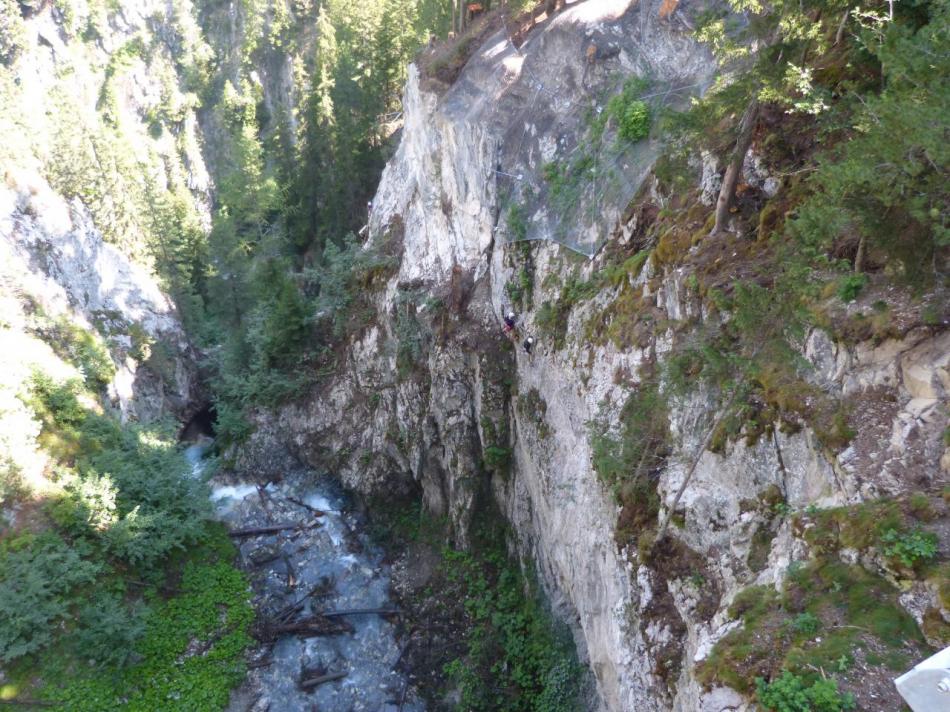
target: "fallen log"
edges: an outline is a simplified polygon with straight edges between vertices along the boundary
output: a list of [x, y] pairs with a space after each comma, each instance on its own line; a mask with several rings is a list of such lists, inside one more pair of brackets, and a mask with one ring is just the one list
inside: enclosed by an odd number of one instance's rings
[[274, 620], [280, 623], [285, 623], [302, 610], [304, 606], [304, 601], [299, 601], [278, 611], [274, 616]]
[[301, 689], [308, 690], [328, 682], [341, 679], [347, 676], [348, 672], [333, 672], [303, 680], [300, 681], [299, 685]]
[[342, 617], [352, 615], [397, 615], [401, 613], [398, 609], [377, 608], [371, 609], [356, 609], [332, 611], [322, 611], [319, 615], [326, 618]]
[[276, 533], [286, 530], [299, 528], [299, 523], [285, 523], [284, 524], [270, 525], [268, 526], [231, 530], [228, 536], [237, 538]]
[[262, 634], [271, 639], [284, 635], [292, 634], [304, 637], [312, 637], [354, 632], [353, 627], [344, 621], [335, 621], [321, 616], [317, 616], [286, 623], [273, 625], [263, 624], [262, 629]]
[[316, 517], [320, 517], [325, 516], [326, 512], [313, 507], [300, 500], [293, 497], [288, 496], [287, 500], [309, 511]]

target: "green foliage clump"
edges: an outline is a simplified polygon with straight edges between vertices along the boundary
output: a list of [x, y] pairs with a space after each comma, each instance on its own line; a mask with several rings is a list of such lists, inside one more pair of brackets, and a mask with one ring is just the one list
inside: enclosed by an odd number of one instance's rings
[[536, 317], [536, 322], [541, 334], [552, 342], [555, 349], [563, 349], [566, 342], [568, 318], [573, 307], [577, 304], [594, 296], [599, 290], [599, 284], [595, 281], [583, 281], [572, 275], [566, 281], [554, 302], [545, 301], [538, 310]]
[[639, 98], [649, 86], [649, 82], [643, 78], [631, 77], [625, 83], [621, 91], [609, 99], [605, 112], [606, 116], [615, 121], [618, 127], [618, 136], [622, 139], [632, 142], [638, 141], [648, 136], [652, 119], [651, 110], [647, 103]]
[[667, 454], [670, 435], [668, 425], [668, 404], [655, 380], [647, 380], [640, 385], [623, 406], [619, 416], [620, 432], [612, 435], [604, 418], [596, 419], [590, 424], [593, 466], [599, 477], [605, 484], [619, 489], [627, 479], [634, 479], [654, 470]]
[[839, 297], [842, 301], [849, 302], [854, 301], [863, 289], [867, 283], [868, 279], [865, 274], [852, 274], [842, 279], [837, 292]]
[[122, 668], [133, 658], [136, 646], [146, 631], [146, 625], [140, 610], [130, 609], [119, 595], [107, 591], [96, 593], [94, 600], [86, 602], [78, 611], [77, 618], [81, 623], [74, 634], [73, 649], [77, 658], [91, 660], [100, 666], [112, 668]]
[[783, 669], [811, 681], [815, 670], [845, 671], [853, 661], [858, 647], [868, 651], [885, 650], [888, 668], [901, 670], [911, 655], [923, 655], [926, 650], [923, 638], [915, 622], [898, 603], [899, 591], [882, 577], [857, 565], [848, 565], [821, 554], [807, 564], [798, 563], [790, 567], [782, 592], [778, 593], [770, 586], [753, 587], [740, 593], [730, 609], [730, 615], [742, 619], [743, 625], [720, 640], [697, 672], [705, 685], [721, 683], [747, 693], [752, 691], [751, 681], [756, 678], [775, 679]]
[[[396, 261], [380, 248], [364, 248], [353, 234], [348, 234], [342, 244], [327, 243], [319, 266], [304, 270], [296, 282], [288, 277], [281, 260], [260, 266], [254, 277], [255, 288], [262, 290], [261, 296], [247, 313], [235, 317], [235, 323], [242, 325], [228, 334], [224, 348], [215, 365], [217, 373], [214, 380], [219, 437], [238, 442], [250, 432], [244, 411], [255, 405], [276, 403], [302, 390], [318, 376], [320, 367], [325, 367], [331, 346], [364, 328], [375, 314], [369, 299], [370, 291], [376, 280], [391, 273]], [[403, 348], [413, 345], [404, 339]]]
[[115, 375], [116, 369], [106, 346], [100, 336], [77, 325], [64, 316], [56, 319], [49, 319], [41, 316], [34, 330], [51, 346], [58, 356], [71, 363], [82, 373], [86, 386], [94, 390], [100, 390], [109, 384]]
[[[851, 506], [833, 508], [807, 513], [808, 526], [803, 527], [803, 536], [813, 549], [822, 554], [831, 554], [844, 546], [862, 551], [876, 548], [893, 562], [897, 562], [919, 574], [937, 556], [937, 538], [935, 534], [922, 530], [916, 520], [928, 520], [932, 515], [929, 498], [911, 497], [905, 502], [889, 499], [874, 500]], [[806, 520], [801, 520], [797, 526], [802, 526]]]
[[619, 127], [618, 132], [621, 138], [630, 141], [637, 141], [648, 136], [650, 128], [650, 111], [646, 103], [642, 101], [633, 101], [625, 106], [619, 116]]
[[401, 378], [405, 378], [418, 368], [426, 348], [428, 339], [427, 331], [419, 317], [419, 304], [420, 294], [408, 291], [401, 291], [397, 298], [395, 307], [396, 313], [394, 334], [396, 341], [396, 359], [397, 373]]
[[16, 0], [0, 0], [0, 64], [11, 66], [27, 45], [26, 31], [20, 13], [18, 4]]
[[101, 569], [100, 565], [85, 560], [60, 537], [51, 532], [37, 536], [27, 535], [4, 542], [0, 551], [0, 614], [5, 622], [0, 628], [0, 658], [6, 663], [41, 650], [52, 642], [56, 625], [69, 614], [69, 594], [78, 586], [94, 582]]
[[766, 709], [778, 712], [845, 712], [856, 708], [854, 696], [849, 693], [840, 693], [836, 682], [831, 679], [817, 679], [810, 686], [799, 676], [785, 670], [780, 677], [767, 683], [763, 678], [756, 678], [757, 699]]
[[652, 532], [656, 529], [660, 502], [657, 490], [656, 475], [668, 455], [671, 438], [668, 421], [668, 402], [655, 378], [648, 378], [641, 383], [624, 405], [619, 415], [619, 432], [611, 427], [605, 417], [599, 416], [588, 424], [592, 454], [592, 465], [600, 480], [612, 490], [618, 502], [623, 506], [616, 530], [617, 543], [625, 544], [631, 536], [644, 544], [652, 539]]
[[519, 311], [523, 311], [531, 307], [533, 296], [534, 284], [532, 271], [527, 267], [523, 267], [518, 273], [516, 279], [506, 282], [505, 289], [507, 295], [511, 301], [512, 305]]
[[797, 615], [789, 621], [789, 626], [797, 633], [808, 635], [812, 635], [818, 632], [821, 626], [821, 621], [814, 615], [806, 611]]
[[511, 455], [510, 449], [492, 445], [485, 448], [483, 452], [483, 460], [486, 468], [493, 471], [501, 471], [506, 469], [510, 463]]
[[[245, 676], [244, 651], [252, 642], [248, 632], [253, 616], [246, 577], [227, 562], [190, 563], [185, 566], [180, 592], [166, 601], [155, 600], [143, 623], [144, 633], [137, 647], [141, 660], [122, 669], [109, 667], [90, 671], [77, 679], [54, 681], [43, 689], [43, 697], [54, 704], [52, 709], [74, 712], [98, 712], [104, 709], [149, 712], [155, 709], [210, 712], [225, 708], [232, 687]], [[50, 661], [44, 671], [54, 673], [55, 661]]]
[[507, 229], [510, 236], [510, 241], [518, 241], [526, 239], [528, 228], [524, 206], [519, 203], [512, 203], [509, 208], [506, 220]]
[[809, 185], [815, 193], [801, 207], [792, 227], [807, 243], [828, 246], [843, 233], [855, 229], [867, 240], [869, 252], [877, 251], [918, 287], [937, 278], [950, 240], [950, 194], [947, 189], [950, 157], [942, 120], [950, 110], [950, 58], [940, 48], [947, 46], [950, 9], [944, 2], [921, 3], [893, 22], [873, 12], [859, 14], [861, 45], [880, 65], [882, 87], [880, 93], [866, 92], [849, 120], [853, 130], [845, 141], [825, 152]]
[[39, 379], [35, 397], [41, 404], [45, 434], [56, 434], [71, 454], [73, 467], [63, 471], [64, 494], [49, 507], [56, 524], [71, 537], [127, 563], [134, 569], [149, 571], [173, 551], [194, 543], [202, 537], [210, 511], [205, 484], [182, 475], [188, 471], [187, 463], [179, 450], [159, 432], [132, 426], [123, 426], [110, 417], [82, 410], [67, 385], [47, 391], [44, 379]]
[[[209, 525], [210, 506], [206, 484], [188, 476], [190, 469], [174, 438], [174, 430], [127, 425], [97, 410], [90, 392], [77, 380], [59, 383], [38, 372], [24, 401], [35, 412], [42, 425], [39, 442], [52, 458], [61, 491], [47, 502], [45, 510], [51, 530], [40, 536], [29, 535], [5, 543], [0, 551], [0, 610], [8, 623], [0, 634], [0, 659], [51, 671], [40, 682], [71, 681], [80, 686], [88, 683], [89, 661], [113, 684], [114, 672], [148, 654], [141, 647], [148, 638], [150, 616], [155, 616], [157, 598], [133, 594], [131, 590], [158, 586], [175, 591], [165, 583], [170, 562], [190, 551], [207, 562], [225, 548], [233, 559], [233, 549], [223, 532], [224, 546], [209, 546], [216, 530]], [[87, 708], [113, 708], [103, 697], [91, 696]], [[69, 668], [72, 660], [83, 661], [79, 668]], [[227, 560], [220, 564], [237, 575]], [[65, 671], [52, 669], [57, 665], [66, 666]], [[66, 709], [80, 709], [71, 702]]]
[[458, 710], [521, 712], [572, 712], [581, 709], [579, 697], [580, 669], [568, 631], [558, 631], [536, 595], [525, 595], [523, 578], [515, 564], [509, 561], [498, 540], [482, 555], [449, 550], [443, 552], [445, 570], [449, 579], [462, 584], [465, 595], [464, 606], [472, 626], [466, 638], [467, 655], [447, 663], [444, 671], [457, 684], [461, 694]]
[[917, 529], [910, 532], [900, 532], [894, 529], [889, 529], [881, 535], [881, 541], [884, 545], [884, 553], [888, 556], [900, 560], [905, 566], [912, 568], [919, 562], [925, 562], [934, 559], [937, 553], [937, 538], [935, 534]]

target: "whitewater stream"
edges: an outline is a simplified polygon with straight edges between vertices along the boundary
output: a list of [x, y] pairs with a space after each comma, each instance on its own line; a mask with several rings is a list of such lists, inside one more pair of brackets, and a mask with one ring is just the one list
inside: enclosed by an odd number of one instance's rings
[[[349, 506], [345, 495], [331, 479], [303, 471], [288, 473], [282, 481], [261, 486], [251, 482], [211, 480], [212, 496], [218, 515], [232, 531], [290, 525], [294, 528], [237, 538], [243, 567], [252, 582], [259, 619], [271, 621], [272, 643], [262, 643], [252, 656], [247, 680], [232, 697], [231, 712], [407, 712], [425, 709], [404, 675], [395, 670], [402, 653], [396, 638], [395, 618], [383, 612], [395, 609], [389, 596], [390, 576], [381, 551], [363, 533], [363, 522]], [[330, 624], [338, 632], [307, 637], [298, 633], [273, 633], [273, 625], [296, 625], [325, 612], [362, 611], [319, 619], [321, 625]], [[201, 475], [203, 453], [207, 446], [199, 443], [186, 448], [195, 476]], [[304, 691], [301, 681], [327, 680]]]

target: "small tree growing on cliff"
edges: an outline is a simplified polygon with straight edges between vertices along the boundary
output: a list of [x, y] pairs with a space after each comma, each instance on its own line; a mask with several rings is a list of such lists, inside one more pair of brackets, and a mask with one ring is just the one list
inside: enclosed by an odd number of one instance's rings
[[717, 201], [714, 226], [710, 234], [716, 235], [725, 229], [745, 157], [752, 143], [762, 104], [773, 103], [784, 105], [791, 111], [818, 113], [826, 107], [811, 79], [811, 70], [807, 67], [808, 58], [819, 55], [827, 49], [827, 32], [821, 20], [830, 11], [836, 14], [848, 5], [840, 0], [774, 0], [768, 3], [757, 0], [729, 0], [730, 9], [745, 20], [745, 24], [736, 29], [737, 16], [714, 18], [704, 24], [696, 35], [709, 45], [726, 70], [704, 101], [714, 117], [722, 117], [733, 128], [728, 133], [727, 145], [731, 145], [722, 184]]

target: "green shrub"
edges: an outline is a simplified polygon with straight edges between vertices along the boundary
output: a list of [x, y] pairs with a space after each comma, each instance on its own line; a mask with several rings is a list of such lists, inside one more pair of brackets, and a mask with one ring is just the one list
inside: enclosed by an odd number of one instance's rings
[[82, 385], [76, 380], [57, 383], [44, 373], [36, 372], [32, 378], [30, 386], [30, 395], [27, 403], [40, 417], [49, 428], [74, 428], [82, 424], [86, 417], [86, 410], [79, 401], [78, 395], [82, 392]]
[[886, 556], [900, 560], [906, 567], [913, 567], [917, 562], [933, 560], [937, 553], [937, 538], [935, 534], [916, 529], [910, 532], [900, 532], [894, 529], [889, 529], [881, 535], [881, 542], [885, 545], [884, 552]]
[[486, 468], [493, 471], [501, 471], [506, 469], [510, 462], [511, 452], [508, 448], [492, 445], [485, 448], [483, 452], [483, 460]]
[[617, 436], [608, 431], [608, 423], [601, 418], [593, 420], [590, 424], [593, 467], [602, 481], [617, 488], [627, 480], [652, 471], [665, 456], [669, 445], [668, 405], [656, 382], [648, 380], [640, 384], [621, 409], [619, 420], [621, 427]]
[[756, 678], [756, 690], [758, 701], [767, 709], [777, 712], [843, 712], [854, 709], [856, 704], [852, 694], [839, 692], [835, 681], [830, 679], [820, 679], [809, 685], [800, 677], [785, 670], [781, 677], [768, 683], [762, 678]]
[[28, 535], [3, 544], [0, 554], [0, 617], [4, 622], [0, 629], [0, 659], [7, 663], [20, 657], [38, 652], [52, 641], [56, 624], [67, 616], [69, 611], [69, 594], [77, 586], [94, 582], [101, 569], [99, 565], [84, 560], [57, 535], [48, 533], [38, 536]]
[[821, 624], [820, 619], [808, 612], [804, 612], [799, 614], [789, 622], [790, 628], [797, 633], [805, 635], [813, 635], [819, 631]]
[[[46, 317], [41, 314], [38, 318], [34, 330], [54, 351], [59, 357], [75, 366], [82, 374], [86, 386], [92, 390], [97, 391], [108, 385], [115, 376], [116, 369], [108, 349], [100, 335], [75, 324], [67, 317], [63, 316], [53, 319]], [[134, 338], [141, 327], [135, 323], [130, 332]]]
[[634, 101], [625, 106], [619, 120], [619, 134], [621, 138], [630, 141], [637, 141], [646, 137], [649, 133], [651, 121], [650, 109], [644, 101]]
[[525, 595], [525, 581], [515, 563], [508, 560], [502, 540], [495, 538], [490, 549], [477, 554], [447, 550], [443, 552], [445, 572], [450, 580], [462, 584], [465, 597], [464, 606], [471, 623], [466, 639], [466, 656], [449, 662], [443, 670], [459, 689], [461, 698], [458, 709], [475, 712], [573, 712], [582, 709], [579, 698], [580, 668], [577, 662], [572, 639], [567, 631], [558, 629], [535, 595]]
[[632, 142], [638, 141], [649, 135], [652, 118], [650, 108], [647, 103], [639, 99], [649, 84], [646, 81], [637, 77], [633, 77], [626, 82], [622, 91], [614, 96], [609, 100], [605, 114], [617, 122], [619, 138]]
[[841, 280], [837, 293], [839, 297], [842, 301], [849, 302], [854, 301], [867, 283], [868, 279], [864, 273], [849, 275]]
[[131, 609], [121, 597], [107, 592], [97, 592], [94, 599], [80, 609], [77, 617], [81, 624], [73, 635], [73, 648], [78, 659], [91, 660], [102, 666], [117, 668], [122, 667], [130, 660], [137, 644], [145, 632], [145, 623], [140, 610]]
[[[86, 674], [52, 677], [56, 662], [51, 661], [47, 676], [52, 683], [42, 691], [42, 697], [55, 704], [53, 709], [64, 712], [98, 712], [109, 709], [143, 712], [164, 709], [207, 711], [225, 709], [232, 687], [245, 676], [244, 651], [252, 641], [248, 633], [254, 614], [250, 603], [247, 578], [227, 562], [185, 564], [180, 593], [166, 601], [156, 601], [144, 620], [144, 632], [137, 647], [141, 660], [120, 670], [109, 666]], [[201, 549], [198, 554], [209, 557], [210, 551]], [[96, 638], [101, 645], [106, 638], [100, 636]]]
[[509, 241], [518, 241], [526, 239], [528, 228], [524, 207], [520, 204], [514, 203], [510, 205], [506, 221], [507, 228], [509, 236]]
[[26, 30], [16, 0], [0, 0], [0, 64], [9, 66], [13, 63], [28, 44]]

